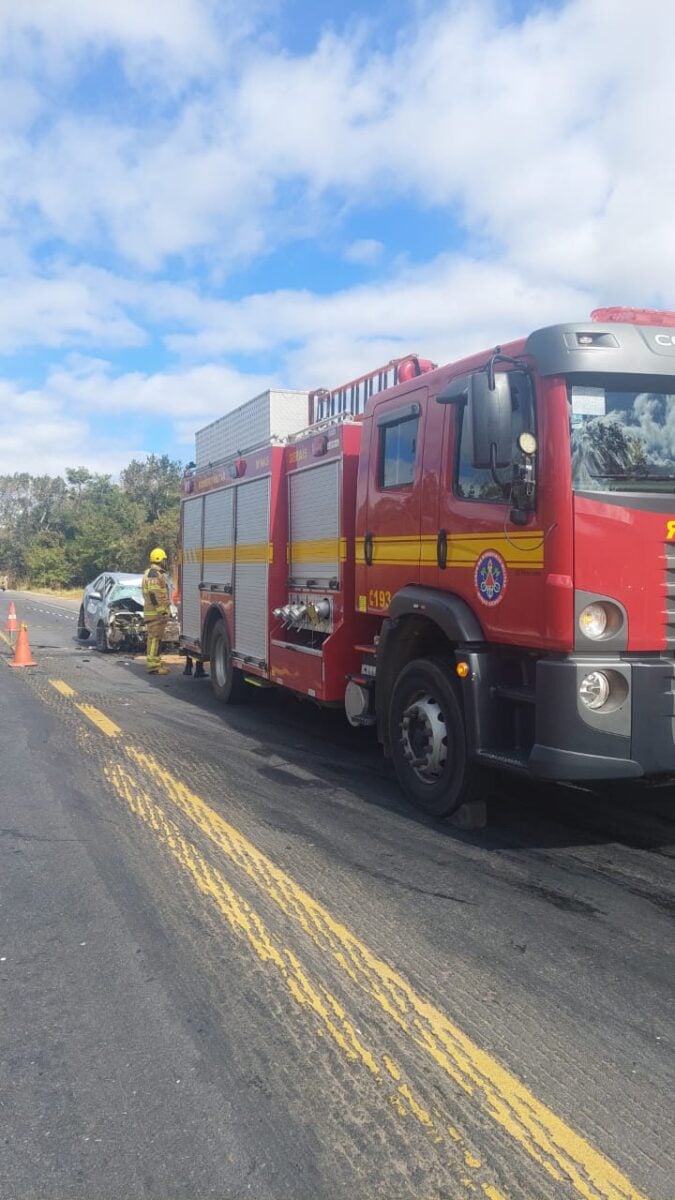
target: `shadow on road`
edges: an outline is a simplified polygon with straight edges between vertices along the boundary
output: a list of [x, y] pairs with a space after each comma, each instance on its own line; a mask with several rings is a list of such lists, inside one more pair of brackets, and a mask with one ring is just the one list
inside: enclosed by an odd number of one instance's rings
[[[448, 822], [431, 819], [413, 809], [400, 793], [392, 771], [383, 758], [373, 729], [351, 729], [341, 710], [325, 709], [275, 688], [251, 688], [251, 696], [242, 704], [223, 707], [214, 699], [208, 678], [200, 680], [184, 676], [176, 666], [170, 676], [157, 679], [145, 677], [142, 665], [125, 659], [126, 667], [146, 678], [148, 686], [168, 689], [177, 702], [216, 717], [228, 728], [255, 741], [261, 760], [259, 774], [280, 786], [308, 787], [295, 773], [295, 767], [307, 769], [329, 789], [348, 788], [364, 805], [394, 812], [417, 826], [433, 829], [438, 838], [457, 839], [486, 848], [537, 848], [617, 842], [640, 849], [666, 852], [675, 846], [675, 785], [620, 784], [588, 787], [554, 784], [506, 776], [486, 776], [488, 827], [478, 832], [462, 832]], [[269, 760], [279, 758], [292, 765], [290, 769]]]

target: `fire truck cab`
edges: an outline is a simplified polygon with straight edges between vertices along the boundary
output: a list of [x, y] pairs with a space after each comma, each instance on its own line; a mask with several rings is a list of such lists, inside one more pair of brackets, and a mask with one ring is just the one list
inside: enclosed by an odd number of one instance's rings
[[294, 395], [296, 429], [281, 432], [268, 421], [259, 445], [235, 445], [224, 426], [222, 444], [184, 480], [181, 577], [183, 644], [187, 653], [210, 661], [213, 689], [222, 700], [234, 700], [247, 682], [284, 687], [324, 704], [342, 704], [352, 725], [374, 724], [405, 792], [423, 811], [444, 816], [480, 792], [484, 769], [497, 767], [557, 780], [603, 780], [675, 774], [675, 314], [606, 308], [589, 320], [536, 330], [529, 337], [440, 368], [413, 355], [334, 390]]

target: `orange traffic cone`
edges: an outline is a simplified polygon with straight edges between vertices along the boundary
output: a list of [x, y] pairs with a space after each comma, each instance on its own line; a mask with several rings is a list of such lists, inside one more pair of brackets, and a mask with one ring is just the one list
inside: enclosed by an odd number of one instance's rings
[[16, 633], [18, 629], [18, 623], [14, 601], [10, 602], [9, 610], [5, 626], [5, 632], [10, 633]]
[[26, 624], [21, 624], [13, 659], [9, 663], [9, 667], [23, 667], [38, 666], [33, 658], [29, 643], [27, 627]]

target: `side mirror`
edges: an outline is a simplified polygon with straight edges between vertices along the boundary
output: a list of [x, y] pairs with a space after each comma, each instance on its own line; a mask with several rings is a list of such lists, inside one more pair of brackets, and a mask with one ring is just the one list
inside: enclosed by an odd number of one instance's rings
[[436, 397], [436, 402], [441, 405], [450, 405], [448, 404], [462, 405], [466, 404], [469, 383], [468, 376], [465, 375], [452, 380], [440, 391]]
[[89, 596], [90, 601], [91, 599], [99, 601], [102, 599], [101, 593], [97, 592], [91, 592], [90, 591]]
[[472, 375], [469, 380], [469, 406], [473, 443], [472, 464], [474, 468], [481, 469], [508, 467], [512, 464], [511, 397], [509, 375], [505, 371], [494, 375], [494, 388], [490, 390], [487, 372], [480, 371]]

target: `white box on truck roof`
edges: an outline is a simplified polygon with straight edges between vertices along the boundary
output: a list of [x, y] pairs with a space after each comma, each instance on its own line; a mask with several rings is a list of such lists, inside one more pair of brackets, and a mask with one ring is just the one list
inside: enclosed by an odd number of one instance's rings
[[306, 427], [309, 423], [308, 402], [308, 392], [270, 389], [253, 398], [197, 432], [195, 436], [195, 462], [198, 469], [213, 465], [239, 452], [243, 453], [274, 438], [283, 438]]

